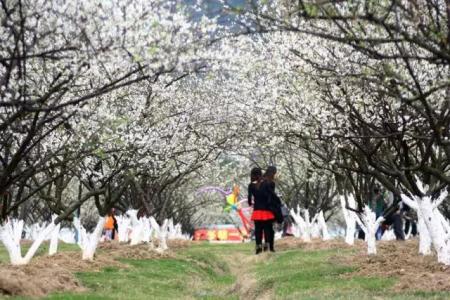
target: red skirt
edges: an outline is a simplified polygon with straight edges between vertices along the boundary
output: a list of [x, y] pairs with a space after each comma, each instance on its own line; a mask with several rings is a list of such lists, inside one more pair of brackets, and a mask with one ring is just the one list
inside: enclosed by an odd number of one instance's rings
[[264, 221], [276, 219], [273, 213], [271, 211], [267, 210], [254, 210], [252, 214], [251, 219], [255, 221]]

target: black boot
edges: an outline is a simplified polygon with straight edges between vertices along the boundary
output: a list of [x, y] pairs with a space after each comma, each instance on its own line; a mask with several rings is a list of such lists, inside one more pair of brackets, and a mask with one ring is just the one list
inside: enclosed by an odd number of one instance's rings
[[265, 252], [267, 252], [269, 249], [269, 243], [264, 243], [263, 250]]
[[260, 254], [262, 251], [262, 246], [260, 245], [256, 245], [256, 254]]
[[274, 244], [272, 243], [271, 242], [269, 248], [270, 252], [275, 252], [274, 248]]

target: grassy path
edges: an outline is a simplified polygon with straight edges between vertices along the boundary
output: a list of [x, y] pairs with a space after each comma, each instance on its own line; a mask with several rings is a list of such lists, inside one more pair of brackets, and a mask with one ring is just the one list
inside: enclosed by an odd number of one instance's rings
[[257, 256], [253, 254], [253, 244], [196, 244], [191, 247], [178, 250], [172, 258], [144, 260], [122, 260], [129, 268], [108, 267], [99, 272], [81, 272], [76, 275], [89, 291], [82, 293], [65, 293], [49, 295], [46, 299], [359, 299], [450, 299], [450, 293], [431, 293], [418, 291], [404, 292], [393, 292], [392, 287], [395, 283], [396, 278], [371, 278], [352, 275], [354, 269], [350, 266], [339, 264], [335, 257], [351, 255], [351, 250], [318, 250], [310, 251], [299, 249], [281, 251], [274, 254], [267, 253]]
[[273, 298], [273, 291], [271, 287], [265, 287], [260, 285], [253, 270], [254, 266], [261, 263], [263, 260], [268, 258], [266, 254], [258, 256], [251, 256], [246, 253], [236, 253], [224, 255], [222, 257], [227, 263], [230, 269], [231, 274], [235, 277], [235, 281], [233, 287], [230, 291], [240, 299], [259, 299], [264, 300]]

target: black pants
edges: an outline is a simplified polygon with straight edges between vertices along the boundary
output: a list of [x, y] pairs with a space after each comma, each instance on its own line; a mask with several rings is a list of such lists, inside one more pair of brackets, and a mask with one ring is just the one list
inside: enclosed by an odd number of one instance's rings
[[255, 235], [256, 245], [262, 245], [262, 236], [264, 232], [264, 238], [266, 243], [269, 243], [270, 249], [273, 250], [274, 246], [274, 237], [273, 222], [274, 221], [271, 220], [267, 221], [255, 221]]
[[405, 223], [405, 233], [408, 233], [410, 229], [409, 229], [411, 226], [411, 234], [412, 236], [416, 236], [417, 234], [417, 226], [415, 221], [413, 220], [406, 220]]
[[405, 240], [405, 235], [403, 229], [403, 221], [401, 215], [397, 213], [396, 212], [393, 216], [393, 221], [394, 233], [396, 237], [397, 240]]

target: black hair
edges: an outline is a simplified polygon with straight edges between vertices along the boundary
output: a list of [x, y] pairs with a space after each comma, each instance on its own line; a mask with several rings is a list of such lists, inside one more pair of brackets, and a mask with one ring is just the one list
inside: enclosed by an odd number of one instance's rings
[[257, 167], [255, 167], [251, 169], [250, 176], [250, 180], [251, 182], [258, 181], [260, 180], [262, 176], [262, 172], [261, 168]]
[[275, 166], [268, 166], [265, 172], [264, 176], [265, 178], [270, 180], [273, 181], [274, 179], [274, 177], [277, 172], [277, 170]]

